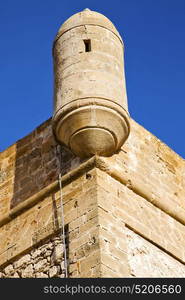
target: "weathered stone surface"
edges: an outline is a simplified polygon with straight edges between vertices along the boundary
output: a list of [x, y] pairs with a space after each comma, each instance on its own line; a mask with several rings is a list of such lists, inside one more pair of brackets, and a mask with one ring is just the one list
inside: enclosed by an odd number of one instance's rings
[[34, 266], [35, 271], [38, 271], [36, 272], [41, 271], [42, 271], [47, 262], [47, 260], [45, 259], [41, 260]]
[[[20, 278], [19, 274], [20, 273], [17, 272], [13, 273], [13, 275], [8, 278]], [[27, 277], [27, 276], [26, 275], [26, 277]], [[28, 277], [29, 277], [29, 276], [28, 275]]]
[[55, 277], [58, 273], [58, 267], [56, 266], [52, 266], [54, 267], [50, 268], [49, 273], [49, 277]]
[[28, 264], [26, 263], [30, 262], [31, 258], [30, 254], [28, 254], [22, 257], [18, 260], [15, 262], [14, 262], [13, 266], [14, 264], [14, 268], [17, 268], [15, 269], [22, 267], [22, 266]]
[[4, 270], [5, 274], [7, 275], [11, 275], [11, 274], [14, 269], [12, 264], [8, 265]]
[[[19, 141], [1, 153], [0, 154], [0, 201], [1, 205], [0, 214], [0, 222], [3, 217], [8, 212], [10, 207], [12, 208], [29, 197], [39, 192], [43, 188], [57, 179], [60, 167], [59, 159], [60, 147], [56, 143], [52, 133], [51, 119], [50, 119], [37, 128], [30, 134]], [[77, 158], [68, 150], [63, 148], [61, 155], [63, 164], [62, 172], [65, 173], [72, 169], [76, 166], [80, 164], [81, 160]]]
[[60, 262], [63, 257], [64, 251], [63, 245], [61, 244], [59, 244], [55, 246], [51, 257], [51, 261], [52, 263], [56, 263]]
[[32, 259], [36, 259], [35, 258], [40, 256], [41, 254], [41, 250], [40, 249], [36, 250], [35, 249], [31, 251], [31, 253]]
[[172, 257], [137, 234], [130, 230], [126, 228], [126, 238], [128, 245], [128, 258], [132, 276], [137, 277], [172, 277], [170, 278], [177, 277], [185, 277], [185, 267], [180, 262], [176, 260]]
[[31, 263], [30, 265], [29, 265], [24, 269], [23, 269], [21, 273], [21, 277], [23, 278], [34, 277], [32, 276], [34, 271], [33, 266]]
[[35, 276], [37, 278], [48, 278], [48, 275], [42, 272], [38, 273], [36, 273]]
[[[53, 50], [55, 77], [55, 110], [53, 118], [53, 126], [55, 134], [59, 142], [63, 143], [73, 151], [77, 155], [81, 157], [89, 157], [95, 154], [98, 155], [109, 156], [119, 150], [128, 137], [130, 129], [127, 109], [127, 99], [124, 74], [123, 69], [123, 43], [118, 32], [112, 23], [104, 16], [96, 12], [84, 10], [68, 19], [59, 30], [57, 37], [54, 43]], [[66, 33], [64, 28], [68, 28]], [[87, 52], [87, 45], [89, 48]]]
[[[55, 236], [55, 237], [36, 247], [30, 251], [30, 254], [23, 255], [23, 256], [16, 260], [11, 264], [7, 265], [0, 273], [0, 278], [38, 278], [59, 277], [64, 277], [64, 265], [63, 256], [59, 253], [58, 253], [59, 249], [63, 249], [63, 245], [62, 245], [60, 236]], [[58, 254], [54, 257], [58, 258], [51, 262], [51, 257], [53, 252]], [[55, 244], [57, 240], [57, 245]], [[55, 252], [55, 248], [57, 251]], [[47, 259], [45, 257], [46, 255]]]

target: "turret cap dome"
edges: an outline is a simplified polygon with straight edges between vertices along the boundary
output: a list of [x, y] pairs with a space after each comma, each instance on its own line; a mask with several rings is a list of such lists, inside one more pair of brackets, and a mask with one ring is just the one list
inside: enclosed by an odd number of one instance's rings
[[59, 29], [58, 33], [55, 40], [57, 40], [62, 34], [71, 29], [79, 26], [88, 25], [93, 25], [103, 27], [109, 30], [115, 34], [120, 40], [122, 42], [120, 35], [115, 27], [111, 21], [106, 17], [98, 12], [92, 11], [86, 8], [86, 9], [80, 12], [73, 15], [63, 23], [63, 24]]

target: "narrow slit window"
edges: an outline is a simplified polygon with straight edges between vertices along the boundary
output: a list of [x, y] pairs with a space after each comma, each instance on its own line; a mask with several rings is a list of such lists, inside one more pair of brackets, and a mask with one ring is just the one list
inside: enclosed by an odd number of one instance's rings
[[89, 38], [88, 40], [84, 40], [85, 48], [85, 52], [90, 52], [91, 50], [91, 41]]

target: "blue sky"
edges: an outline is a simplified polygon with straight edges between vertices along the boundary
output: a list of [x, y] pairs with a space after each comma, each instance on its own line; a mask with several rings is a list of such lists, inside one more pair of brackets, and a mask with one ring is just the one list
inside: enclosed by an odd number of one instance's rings
[[30, 1], [16, 0], [0, 1], [0, 36], [1, 40], [0, 55], [0, 89], [1, 93], [0, 144], [0, 152], [29, 133], [52, 115], [53, 93], [53, 74], [51, 48], [54, 37], [60, 25], [69, 17], [87, 7], [106, 15], [115, 25], [123, 38], [125, 46], [125, 68], [129, 109], [131, 117], [164, 142], [180, 155], [185, 158], [185, 43], [185, 0], [116, 0], [112, 1], [88, 0], [34, 0]]

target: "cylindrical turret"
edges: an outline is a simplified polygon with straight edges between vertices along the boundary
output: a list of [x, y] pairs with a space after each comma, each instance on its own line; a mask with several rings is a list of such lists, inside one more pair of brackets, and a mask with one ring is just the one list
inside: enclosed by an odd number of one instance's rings
[[110, 156], [119, 150], [129, 135], [129, 121], [124, 72], [123, 49], [123, 42], [118, 32], [112, 23], [103, 15], [87, 9], [70, 17], [61, 27], [54, 41], [53, 50], [55, 81], [55, 99], [53, 121], [53, 129], [57, 140], [67, 146], [77, 155], [81, 157], [88, 157], [96, 154], [104, 156]]

